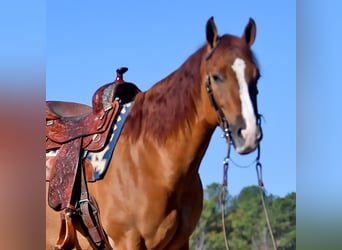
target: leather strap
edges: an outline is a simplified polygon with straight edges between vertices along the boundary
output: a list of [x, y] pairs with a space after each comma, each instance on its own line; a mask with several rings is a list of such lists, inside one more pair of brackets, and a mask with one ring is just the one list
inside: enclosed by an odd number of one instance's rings
[[104, 230], [100, 221], [100, 216], [98, 206], [95, 199], [89, 195], [87, 187], [86, 179], [83, 164], [81, 164], [81, 192], [79, 204], [80, 204], [80, 209], [81, 215], [83, 222], [87, 229], [88, 233], [87, 238], [91, 246], [95, 249], [99, 249], [112, 250], [112, 248], [109, 243], [108, 238]]

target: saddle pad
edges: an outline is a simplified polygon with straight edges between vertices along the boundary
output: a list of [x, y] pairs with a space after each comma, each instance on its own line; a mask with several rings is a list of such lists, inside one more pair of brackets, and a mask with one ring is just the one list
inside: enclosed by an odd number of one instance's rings
[[110, 139], [107, 145], [102, 151], [98, 152], [88, 152], [86, 156], [86, 157], [91, 163], [93, 167], [95, 180], [99, 180], [103, 178], [106, 172], [114, 150], [124, 124], [127, 117], [132, 106], [133, 102], [129, 102], [131, 103], [124, 104], [121, 109], [116, 122], [114, 125], [113, 131], [111, 135]]

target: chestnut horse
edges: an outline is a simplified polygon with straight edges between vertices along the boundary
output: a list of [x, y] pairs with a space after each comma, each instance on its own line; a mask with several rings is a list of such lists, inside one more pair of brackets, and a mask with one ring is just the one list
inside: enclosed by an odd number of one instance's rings
[[[137, 95], [112, 157], [109, 168], [103, 180], [89, 184], [89, 191], [96, 199], [100, 209], [102, 223], [115, 249], [189, 249], [189, 238], [194, 229], [202, 211], [203, 191], [201, 182], [198, 172], [201, 161], [205, 153], [215, 128], [226, 121], [229, 125], [230, 135], [236, 151], [240, 154], [246, 154], [255, 150], [261, 138], [261, 130], [258, 124], [257, 95], [257, 81], [259, 77], [259, 71], [250, 48], [256, 38], [256, 26], [254, 20], [250, 19], [241, 37], [230, 35], [219, 36], [213, 18], [210, 18], [206, 25], [206, 43], [187, 59], [182, 66], [148, 90]], [[47, 206], [46, 231], [47, 249], [52, 249], [58, 236], [59, 222], [59, 215]], [[90, 249], [88, 242], [78, 233], [76, 249]]]

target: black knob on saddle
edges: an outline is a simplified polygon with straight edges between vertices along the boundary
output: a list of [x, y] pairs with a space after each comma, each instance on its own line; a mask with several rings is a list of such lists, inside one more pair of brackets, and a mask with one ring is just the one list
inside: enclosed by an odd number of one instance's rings
[[124, 83], [123, 76], [124, 73], [128, 71], [128, 68], [126, 67], [123, 67], [119, 68], [116, 70], [117, 74], [116, 78], [114, 82], [115, 84], [119, 84]]

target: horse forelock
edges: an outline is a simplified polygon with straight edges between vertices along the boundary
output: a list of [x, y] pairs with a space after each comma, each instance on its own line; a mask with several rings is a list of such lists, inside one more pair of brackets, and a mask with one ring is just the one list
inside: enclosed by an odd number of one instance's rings
[[[220, 39], [220, 46], [216, 49], [220, 52], [217, 53], [222, 53], [221, 49], [226, 50], [234, 51], [239, 54], [239, 57], [241, 57], [245, 58], [256, 65], [257, 68], [259, 68], [258, 62], [256, 57], [253, 51], [245, 42], [245, 41], [238, 37], [232, 35], [226, 34], [227, 35], [223, 35]], [[236, 58], [232, 58], [233, 61]]]
[[192, 124], [198, 111], [197, 104], [199, 102], [201, 85], [201, 64], [206, 52], [204, 46], [187, 59], [182, 66], [165, 78], [154, 85], [147, 91], [137, 95], [136, 99], [126, 123], [124, 133], [128, 133], [129, 139], [136, 140], [143, 134], [152, 138], [161, 143], [165, 141], [170, 135], [181, 131], [185, 132]]

